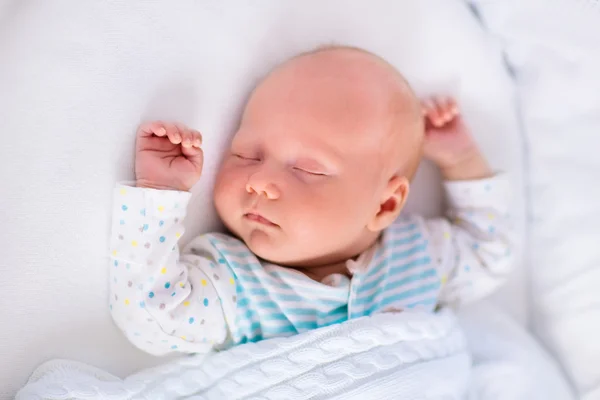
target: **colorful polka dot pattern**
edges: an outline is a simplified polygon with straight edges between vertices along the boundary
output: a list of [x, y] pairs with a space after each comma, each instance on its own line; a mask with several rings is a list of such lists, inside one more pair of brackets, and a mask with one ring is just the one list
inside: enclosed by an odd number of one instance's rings
[[[244, 286], [250, 284], [232, 273], [230, 257], [239, 257], [219, 249], [234, 248], [240, 242], [217, 235], [209, 235], [207, 239], [194, 239], [194, 245], [199, 251], [182, 259], [190, 266], [189, 272], [180, 262], [177, 242], [183, 235], [182, 221], [189, 195], [162, 191], [148, 191], [136, 188], [119, 188], [116, 192], [114, 233], [111, 275], [111, 314], [124, 326], [127, 337], [144, 345], [185, 352], [204, 352], [210, 344], [221, 343], [230, 329], [235, 342], [244, 339], [236, 329], [238, 319], [251, 315], [258, 319], [248, 326], [261, 326], [261, 318], [268, 318], [273, 311], [258, 312], [247, 306], [261, 302], [248, 302], [249, 291]], [[457, 236], [452, 225], [446, 224], [426, 246], [428, 250], [438, 246], [446, 252], [431, 258], [439, 270], [435, 278], [445, 293], [451, 293], [455, 296], [471, 296], [485, 286], [485, 282], [473, 282], [496, 264], [498, 257], [509, 257], [510, 249], [496, 250], [490, 243], [499, 235], [505, 232], [503, 225], [507, 211], [496, 209], [495, 198], [504, 192], [492, 179], [478, 183], [448, 185], [449, 202], [456, 207], [452, 223], [461, 227], [463, 234]], [[258, 336], [245, 336], [244, 340], [253, 341], [269, 336], [268, 332], [259, 331]], [[263, 287], [250, 286], [255, 293], [277, 291], [267, 285]], [[361, 287], [353, 284], [345, 298], [359, 295]], [[301, 299], [309, 306], [319, 298], [314, 295]], [[433, 310], [435, 302], [424, 309]], [[480, 233], [470, 236], [464, 235], [474, 231]], [[284, 303], [275, 303], [285, 311]], [[411, 308], [409, 304], [401, 304], [402, 308]], [[234, 314], [241, 310], [250, 314]], [[441, 301], [452, 301], [451, 296]], [[259, 272], [264, 268], [257, 263]]]
[[[463, 227], [467, 226], [470, 236], [461, 235], [456, 245], [456, 255], [454, 263], [449, 264], [451, 274], [448, 283], [450, 288], [445, 294], [449, 303], [455, 303], [482, 297], [489, 291], [498, 286], [496, 280], [504, 278], [499, 273], [503, 268], [507, 271], [511, 264], [510, 257], [510, 249], [502, 237], [508, 232], [508, 221], [510, 217], [507, 209], [509, 188], [505, 177], [496, 177], [477, 181], [450, 183], [446, 186], [456, 217], [453, 222]], [[490, 274], [492, 265], [495, 270]]]

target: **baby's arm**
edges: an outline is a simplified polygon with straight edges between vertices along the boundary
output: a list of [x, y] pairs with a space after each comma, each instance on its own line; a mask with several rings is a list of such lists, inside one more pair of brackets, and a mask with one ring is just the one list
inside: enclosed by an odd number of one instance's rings
[[235, 286], [231, 285], [233, 277], [228, 269], [218, 263], [218, 255], [206, 237], [200, 237], [191, 242], [194, 252], [179, 254], [178, 240], [184, 232], [183, 221], [190, 194], [186, 192], [138, 188], [119, 185], [115, 188], [111, 246], [110, 310], [115, 322], [133, 344], [145, 351], [158, 355], [174, 351], [203, 353], [227, 344], [229, 326], [234, 314], [230, 299], [235, 295]]
[[184, 231], [182, 223], [190, 196], [188, 191], [201, 175], [202, 162], [199, 133], [175, 124], [152, 123], [139, 127], [136, 145], [136, 187], [120, 186], [115, 187], [111, 242], [110, 305], [112, 315], [116, 323], [136, 346], [152, 354], [162, 354], [173, 351], [192, 352], [206, 352], [215, 346], [225, 345], [228, 337], [228, 320], [231, 321], [232, 310], [227, 300], [232, 298], [233, 285], [222, 285], [232, 278], [230, 271], [222, 268], [214, 259], [218, 257], [206, 239], [197, 238], [196, 253], [179, 256], [178, 241]]
[[440, 303], [457, 305], [476, 300], [486, 296], [495, 290], [505, 281], [513, 266], [508, 215], [509, 185], [506, 176], [494, 174], [473, 139], [459, 114], [458, 108], [452, 99], [435, 99], [424, 102], [424, 112], [427, 123], [427, 134], [425, 146], [425, 155], [438, 165], [444, 177], [448, 203], [447, 219], [432, 220], [427, 222], [431, 245], [440, 265], [443, 286]]

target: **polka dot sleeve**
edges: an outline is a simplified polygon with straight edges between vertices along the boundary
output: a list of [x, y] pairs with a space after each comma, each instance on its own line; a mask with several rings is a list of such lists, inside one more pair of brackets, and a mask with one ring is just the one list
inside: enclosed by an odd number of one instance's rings
[[[229, 298], [233, 295], [226, 290], [218, 290], [213, 283], [215, 275], [227, 282], [230, 272], [219, 270], [211, 251], [202, 251], [201, 255], [180, 256], [178, 241], [184, 233], [183, 221], [191, 194], [186, 192], [146, 189], [118, 185], [115, 189], [110, 254], [109, 306], [115, 323], [132, 343], [141, 349], [152, 354], [161, 355], [171, 352], [204, 353], [227, 343], [228, 335], [227, 317], [221, 304], [221, 296]], [[195, 248], [203, 248], [201, 240]]]
[[511, 238], [510, 216], [508, 210], [510, 190], [507, 175], [500, 174], [487, 179], [468, 181], [447, 182], [445, 186], [448, 199], [447, 218], [430, 220], [426, 223], [439, 266], [439, 272], [442, 285], [440, 303], [454, 306], [478, 300], [490, 294], [505, 282], [513, 266], [513, 252]]

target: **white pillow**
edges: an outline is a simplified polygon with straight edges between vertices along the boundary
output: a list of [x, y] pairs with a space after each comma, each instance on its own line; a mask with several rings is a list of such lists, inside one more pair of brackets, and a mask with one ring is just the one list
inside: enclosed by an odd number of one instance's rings
[[[113, 325], [107, 309], [107, 238], [109, 232], [111, 189], [116, 181], [133, 178], [134, 129], [142, 119], [177, 119], [204, 132], [205, 171], [190, 208], [186, 238], [220, 227], [211, 204], [211, 189], [221, 154], [235, 129], [243, 103], [255, 82], [277, 63], [298, 52], [329, 43], [357, 45], [382, 55], [404, 72], [420, 94], [443, 92], [459, 95], [465, 113], [494, 166], [511, 171], [515, 179], [515, 208], [518, 222], [522, 223], [521, 142], [515, 117], [511, 84], [502, 66], [500, 50], [493, 48], [464, 4], [458, 0], [293, 2], [276, 0], [234, 1], [181, 1], [176, 4], [157, 0], [132, 2], [61, 0], [50, 2], [24, 2], [16, 0], [0, 10], [3, 34], [0, 40], [0, 119], [3, 133], [0, 208], [2, 215], [0, 271], [3, 277], [0, 313], [0, 397], [11, 395], [38, 363], [57, 356], [87, 362], [121, 376], [159, 361], [134, 349]], [[439, 213], [441, 192], [432, 167], [421, 169], [409, 208], [429, 214]], [[500, 299], [514, 313], [524, 318], [522, 268]]]
[[482, 0], [476, 4], [491, 32], [495, 33], [504, 42], [508, 61], [514, 70], [521, 102], [523, 123], [529, 146], [529, 183], [531, 199], [531, 288], [534, 328], [538, 335], [560, 360], [576, 386], [582, 399], [600, 399], [600, 297], [597, 292], [600, 285], [600, 189], [598, 182], [600, 162], [600, 3], [593, 0], [562, 0], [521, 2], [517, 8], [509, 2], [490, 2]]

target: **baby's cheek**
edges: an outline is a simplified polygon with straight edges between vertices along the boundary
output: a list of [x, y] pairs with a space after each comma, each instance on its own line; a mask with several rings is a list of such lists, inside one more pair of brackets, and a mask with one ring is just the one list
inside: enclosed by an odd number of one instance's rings
[[318, 202], [309, 197], [297, 196], [295, 201], [287, 203], [284, 209], [280, 209], [280, 211], [284, 212], [286, 221], [293, 226], [298, 236], [302, 237], [305, 239], [314, 237], [317, 230], [321, 230], [326, 221], [327, 213], [323, 206], [319, 206]]
[[320, 256], [326, 255], [339, 250], [340, 247], [350, 241], [356, 234], [356, 230], [354, 225], [348, 225], [353, 218], [341, 211], [341, 207], [337, 207], [330, 205], [316, 205], [313, 212], [297, 219], [298, 227], [302, 233], [301, 238], [302, 248], [305, 253]]
[[221, 218], [226, 222], [228, 217], [232, 217], [234, 209], [239, 206], [240, 201], [239, 197], [240, 195], [239, 180], [230, 174], [222, 174], [217, 179], [214, 190], [214, 199], [215, 207]]
[[227, 188], [222, 184], [218, 183], [219, 184], [215, 185], [213, 196], [213, 200], [218, 213], [221, 214], [225, 211], [226, 205], [227, 200], [226, 191]]
[[323, 197], [314, 197], [306, 199], [301, 206], [304, 209], [302, 213], [304, 217], [299, 222], [306, 224], [310, 224], [312, 229], [321, 232], [325, 235], [335, 233], [341, 228], [350, 217], [345, 210], [347, 206], [333, 196]]

